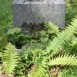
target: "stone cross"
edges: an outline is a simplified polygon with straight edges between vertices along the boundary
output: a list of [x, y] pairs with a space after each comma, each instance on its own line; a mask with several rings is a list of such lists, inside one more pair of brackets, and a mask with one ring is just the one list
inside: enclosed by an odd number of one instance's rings
[[65, 1], [63, 0], [13, 0], [13, 14], [14, 22], [14, 26], [20, 26], [24, 23], [22, 22], [26, 22], [28, 24], [32, 23], [33, 25], [34, 23], [37, 24], [44, 22], [51, 22], [57, 25], [62, 28], [64, 28], [65, 22]]

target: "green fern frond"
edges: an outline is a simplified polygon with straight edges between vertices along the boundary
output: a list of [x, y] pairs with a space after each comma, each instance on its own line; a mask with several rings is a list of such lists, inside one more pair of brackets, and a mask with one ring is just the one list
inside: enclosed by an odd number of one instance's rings
[[9, 34], [20, 33], [21, 32], [21, 28], [17, 27], [15, 28], [9, 29], [7, 33], [9, 36]]
[[77, 37], [75, 36], [73, 36], [73, 38], [71, 42], [72, 47], [73, 45], [77, 44]]
[[37, 64], [39, 65], [36, 65], [32, 71], [28, 74], [28, 77], [49, 77], [49, 76], [46, 71], [47, 70], [43, 68], [41, 64]]
[[62, 72], [60, 71], [59, 70], [58, 77], [62, 77]]
[[13, 74], [13, 71], [15, 67], [16, 66], [18, 61], [17, 62], [18, 58], [18, 52], [17, 54], [16, 49], [10, 42], [6, 47], [6, 49], [3, 54], [3, 64], [4, 68], [3, 66], [5, 72], [7, 76], [8, 77], [9, 77], [12, 72]]
[[50, 22], [46, 23], [48, 24], [44, 24], [51, 30], [52, 33], [58, 34], [59, 32], [59, 27], [54, 24]]
[[51, 60], [49, 63], [49, 65], [77, 65], [77, 56], [76, 58], [74, 54], [73, 56], [66, 55], [62, 56], [60, 56]]
[[64, 30], [58, 34], [59, 35], [52, 40], [54, 41], [51, 41], [47, 47], [47, 51], [50, 55], [51, 56], [59, 52], [62, 48], [65, 42], [70, 40], [71, 37], [73, 37], [73, 35], [77, 30], [77, 19], [74, 19], [72, 23], [70, 24], [72, 25], [70, 25]]

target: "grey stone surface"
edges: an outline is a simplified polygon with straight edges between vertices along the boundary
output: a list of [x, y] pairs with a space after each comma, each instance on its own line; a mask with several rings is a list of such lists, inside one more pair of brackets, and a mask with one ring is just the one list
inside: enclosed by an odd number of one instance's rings
[[13, 10], [14, 22], [14, 26], [20, 26], [24, 23], [22, 22], [26, 22], [27, 24], [34, 23], [38, 24], [44, 22], [51, 22], [57, 25], [62, 28], [64, 27], [65, 23], [65, 1], [63, 0], [31, 0], [33, 1], [27, 0], [14, 0], [13, 3]]

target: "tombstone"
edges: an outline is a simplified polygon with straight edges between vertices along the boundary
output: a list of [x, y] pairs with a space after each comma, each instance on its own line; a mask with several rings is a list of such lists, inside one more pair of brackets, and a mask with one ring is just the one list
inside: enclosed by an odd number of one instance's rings
[[65, 1], [63, 0], [13, 0], [13, 14], [14, 18], [13, 16], [14, 20], [14, 26], [20, 26], [24, 23], [22, 22], [26, 22], [28, 24], [32, 23], [33, 25], [34, 23], [37, 24], [44, 22], [51, 22], [57, 25], [61, 28], [64, 28], [65, 22]]

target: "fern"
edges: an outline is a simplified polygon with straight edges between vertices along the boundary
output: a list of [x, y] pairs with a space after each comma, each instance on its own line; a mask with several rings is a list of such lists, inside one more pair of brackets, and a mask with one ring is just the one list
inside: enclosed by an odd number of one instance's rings
[[62, 77], [62, 72], [60, 71], [59, 70], [58, 77]]
[[76, 58], [73, 54], [73, 56], [65, 55], [64, 56], [60, 56], [51, 60], [49, 63], [49, 65], [77, 65], [77, 56]]
[[48, 73], [47, 75], [47, 70], [40, 64], [39, 64], [35, 65], [35, 66], [31, 72], [31, 73], [28, 74], [28, 77], [49, 77]]
[[73, 45], [77, 44], [77, 37], [75, 36], [73, 36], [73, 38], [71, 42], [71, 46], [75, 46]]
[[[46, 52], [42, 52], [42, 56], [41, 57], [43, 58], [42, 62], [39, 63], [38, 61], [37, 64], [36, 69], [35, 67], [33, 71], [30, 71], [32, 72], [28, 74], [28, 77], [49, 77], [49, 74], [45, 71], [47, 70], [49, 70], [44, 68], [41, 66], [46, 66], [44, 65], [45, 63], [47, 67], [57, 65], [64, 65], [62, 66], [67, 65], [71, 65], [69, 66], [73, 65], [77, 65], [77, 58], [74, 54], [73, 56], [67, 55], [60, 56], [51, 60], [50, 57], [54, 57], [52, 56], [58, 53], [63, 49], [65, 44], [66, 44], [67, 41], [69, 45], [69, 42], [74, 35], [75, 32], [76, 34], [77, 28], [77, 19], [74, 19], [72, 23], [71, 24], [73, 25], [69, 25], [66, 29], [61, 32], [60, 33], [57, 29], [56, 32], [58, 32], [57, 37], [55, 37], [51, 42], [51, 39], [49, 45], [48, 45], [46, 50], [44, 51]], [[58, 77], [61, 76], [62, 73], [59, 73]], [[47, 76], [45, 75], [43, 74], [47, 74]], [[44, 64], [42, 64], [43, 61]], [[36, 57], [38, 58], [37, 55]]]
[[54, 41], [51, 41], [47, 47], [47, 52], [49, 55], [50, 56], [51, 56], [57, 53], [62, 49], [65, 42], [70, 40], [70, 39], [74, 34], [77, 30], [77, 19], [74, 19], [72, 23], [70, 24], [72, 25], [70, 25], [63, 31], [58, 34], [59, 35], [52, 40]]
[[[46, 52], [42, 52], [42, 57], [41, 55], [42, 59], [43, 57], [42, 62], [39, 63], [39, 61], [37, 61], [36, 68], [33, 69], [35, 70], [30, 71], [32, 72], [28, 74], [28, 77], [49, 77], [49, 75], [46, 70], [49, 70], [44, 68], [43, 67], [41, 67], [46, 65], [47, 67], [57, 65], [64, 65], [62, 66], [67, 65], [71, 65], [69, 66], [73, 65], [76, 66], [77, 64], [77, 58], [74, 54], [73, 56], [71, 55], [72, 56], [68, 55], [58, 56], [58, 57], [51, 60], [50, 57], [54, 57], [52, 56], [58, 53], [63, 49], [65, 44], [66, 44], [67, 41], [69, 45], [70, 43], [69, 42], [74, 35], [75, 32], [76, 34], [77, 28], [77, 19], [74, 19], [72, 23], [71, 22], [71, 26], [70, 24], [66, 29], [61, 32], [60, 33], [57, 29], [56, 32], [58, 32], [57, 37], [56, 37], [51, 41], [50, 39], [50, 42], [46, 49], [47, 50], [43, 50]], [[61, 76], [61, 72], [60, 74], [57, 76]], [[35, 58], [39, 58], [37, 56]], [[45, 75], [43, 74], [47, 74], [47, 76]], [[36, 60], [38, 59], [34, 59]], [[45, 64], [42, 64], [43, 63]]]
[[16, 27], [16, 28], [9, 29], [7, 33], [8, 35], [11, 34], [12, 35], [16, 33], [20, 33], [21, 32], [21, 28]]
[[50, 27], [52, 31], [53, 29], [53, 31], [58, 33], [59, 31], [59, 27], [58, 26], [53, 24], [54, 23], [49, 22], [48, 25], [49, 23], [49, 29]]
[[17, 62], [18, 58], [18, 52], [17, 54], [16, 49], [10, 42], [6, 47], [6, 49], [3, 54], [3, 64], [4, 68], [3, 66], [5, 72], [7, 76], [8, 77], [9, 77], [12, 72], [13, 74], [13, 71], [15, 67], [16, 66], [18, 61]]
[[61, 77], [77, 77], [77, 66], [72, 66], [70, 67], [71, 66], [67, 67], [64, 69], [63, 69], [61, 73], [62, 73]]
[[49, 22], [45, 24], [45, 27], [49, 28], [48, 29], [48, 33], [52, 33], [51, 34], [53, 33], [58, 34], [59, 32], [59, 27], [50, 22]]

